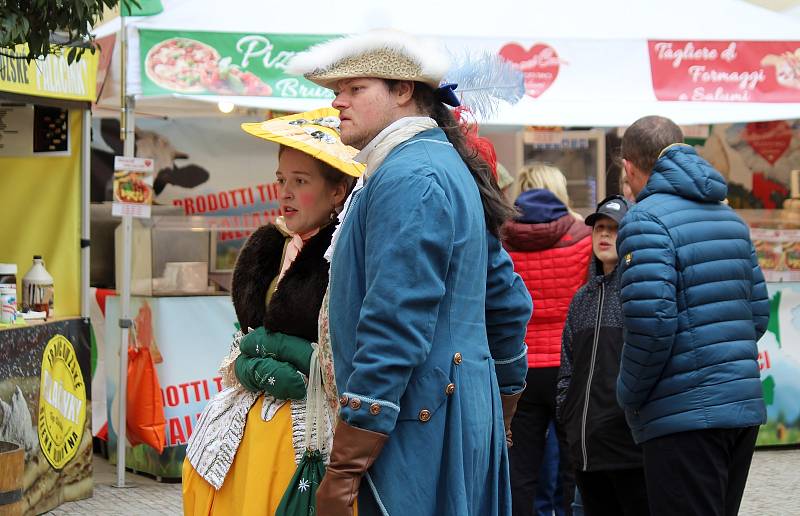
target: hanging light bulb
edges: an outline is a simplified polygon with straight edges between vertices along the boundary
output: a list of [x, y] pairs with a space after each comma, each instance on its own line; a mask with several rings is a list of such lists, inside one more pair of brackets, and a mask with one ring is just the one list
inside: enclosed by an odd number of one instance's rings
[[223, 100], [218, 102], [218, 107], [219, 111], [225, 114], [231, 113], [234, 109], [236, 105], [232, 102]]

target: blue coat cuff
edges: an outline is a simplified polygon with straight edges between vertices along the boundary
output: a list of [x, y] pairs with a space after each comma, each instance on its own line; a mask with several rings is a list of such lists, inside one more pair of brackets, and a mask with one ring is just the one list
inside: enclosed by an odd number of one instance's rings
[[528, 367], [527, 358], [527, 346], [523, 345], [522, 350], [514, 356], [502, 359], [495, 359], [495, 370], [501, 394], [507, 395], [519, 393], [524, 387]]
[[389, 401], [374, 398], [355, 393], [345, 392], [340, 397], [340, 418], [350, 425], [355, 427], [385, 434], [389, 434], [395, 426], [400, 410], [398, 405]]

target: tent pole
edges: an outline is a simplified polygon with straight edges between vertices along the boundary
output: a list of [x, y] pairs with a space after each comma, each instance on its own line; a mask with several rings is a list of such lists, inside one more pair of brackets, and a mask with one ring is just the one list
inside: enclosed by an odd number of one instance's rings
[[[121, 296], [121, 310], [119, 323], [121, 330], [121, 340], [119, 350], [118, 404], [117, 425], [117, 482], [115, 487], [123, 488], [128, 487], [125, 480], [126, 448], [126, 404], [127, 398], [128, 338], [131, 324], [130, 315], [130, 290], [131, 270], [132, 216], [127, 214], [122, 216], [123, 254]], [[124, 16], [121, 16], [120, 64], [121, 76], [120, 80], [121, 94], [121, 132], [120, 136], [124, 143], [124, 156], [133, 157], [135, 153], [133, 105], [133, 98], [127, 95], [127, 67], [128, 35]]]
[[81, 190], [82, 190], [81, 219], [81, 317], [85, 320], [89, 320], [90, 290], [90, 185], [91, 163], [91, 110], [88, 106], [82, 113]]

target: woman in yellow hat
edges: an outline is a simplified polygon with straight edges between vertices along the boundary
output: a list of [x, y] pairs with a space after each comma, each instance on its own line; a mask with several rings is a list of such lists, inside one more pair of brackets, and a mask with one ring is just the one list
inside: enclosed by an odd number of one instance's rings
[[353, 158], [358, 151], [341, 143], [338, 133], [338, 111], [328, 108], [241, 126], [246, 132], [280, 145], [277, 174], [282, 218], [255, 231], [242, 248], [234, 270], [231, 294], [241, 329], [220, 369], [226, 388], [208, 403], [188, 444], [183, 470], [184, 513], [194, 515], [223, 514], [274, 515], [306, 449], [305, 431], [307, 423], [324, 421], [318, 432], [323, 461], [331, 441], [333, 414], [330, 403], [318, 403], [322, 412], [310, 413], [311, 395], [306, 396], [309, 379], [315, 378], [318, 317], [328, 282], [328, 262], [324, 255], [330, 244], [336, 218], [355, 180], [364, 170]]

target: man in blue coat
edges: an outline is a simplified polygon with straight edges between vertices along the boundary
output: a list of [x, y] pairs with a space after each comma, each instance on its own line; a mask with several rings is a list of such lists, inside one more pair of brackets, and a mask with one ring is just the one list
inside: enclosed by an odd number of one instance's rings
[[330, 335], [341, 408], [328, 469], [316, 496], [320, 516], [350, 516], [357, 497], [359, 515], [428, 516], [506, 516], [511, 511], [506, 434], [527, 370], [524, 336], [532, 308], [530, 296], [498, 239], [500, 225], [512, 214], [492, 179], [488, 166], [465, 143], [464, 135], [445, 103], [458, 104], [451, 87], [438, 87], [449, 65], [442, 52], [400, 32], [377, 31], [324, 43], [299, 56], [290, 65], [291, 71], [335, 92], [333, 106], [340, 111], [342, 141], [362, 150], [356, 159], [367, 164], [363, 187], [353, 193], [334, 241], [329, 288]]
[[645, 472], [651, 515], [734, 515], [738, 512], [760, 424], [766, 420], [757, 356], [757, 341], [766, 330], [769, 314], [767, 290], [746, 225], [725, 202], [727, 186], [723, 177], [684, 143], [681, 129], [669, 119], [650, 115], [635, 122], [624, 134], [621, 148], [624, 170], [637, 202], [620, 225], [618, 241], [625, 334], [616, 394], [637, 442], [643, 445]]

